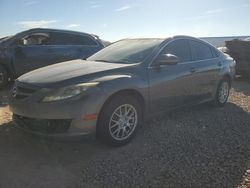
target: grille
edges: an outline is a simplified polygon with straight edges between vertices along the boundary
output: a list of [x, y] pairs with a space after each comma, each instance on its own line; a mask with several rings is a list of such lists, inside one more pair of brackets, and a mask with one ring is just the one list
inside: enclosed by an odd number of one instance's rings
[[17, 81], [12, 90], [12, 97], [16, 98], [17, 99], [24, 99], [30, 96], [38, 90], [38, 88], [36, 88], [36, 87], [25, 84], [18, 82]]
[[65, 133], [69, 128], [72, 120], [70, 119], [51, 120], [47, 119], [39, 119], [29, 118], [21, 116], [14, 114], [13, 117], [14, 122], [21, 128], [29, 130], [35, 132], [46, 134]]

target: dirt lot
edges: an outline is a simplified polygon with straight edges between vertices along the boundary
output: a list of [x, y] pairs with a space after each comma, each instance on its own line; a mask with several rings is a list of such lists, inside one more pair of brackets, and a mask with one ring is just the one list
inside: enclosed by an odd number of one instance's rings
[[7, 101], [7, 91], [1, 91], [0, 100], [0, 188], [62, 188], [95, 187], [211, 187], [250, 187], [250, 83], [238, 79], [234, 84], [229, 103], [223, 108], [215, 108], [211, 105], [205, 104], [168, 113], [156, 118], [145, 124], [131, 143], [121, 148], [112, 148], [104, 145], [91, 138], [85, 138], [79, 141], [59, 141], [47, 140], [30, 136], [12, 128], [11, 114], [8, 110]]

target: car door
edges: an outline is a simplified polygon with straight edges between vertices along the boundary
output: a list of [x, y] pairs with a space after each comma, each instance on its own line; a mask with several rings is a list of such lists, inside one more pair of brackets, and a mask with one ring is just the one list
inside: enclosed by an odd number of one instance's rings
[[171, 54], [176, 56], [179, 58], [179, 62], [175, 65], [166, 65], [156, 66], [154, 62], [150, 68], [149, 66], [149, 81], [150, 89], [149, 89], [151, 104], [151, 112], [158, 111], [162, 111], [167, 109], [179, 107], [191, 102], [194, 98], [193, 97], [194, 94], [192, 88], [193, 90], [194, 85], [191, 81], [193, 80], [192, 69], [191, 52], [189, 44], [186, 39], [176, 39], [171, 42], [163, 49], [159, 55], [164, 54]]
[[57, 61], [66, 61], [76, 59], [85, 59], [91, 55], [103, 48], [100, 44], [95, 41], [93, 37], [87, 35], [81, 34], [68, 33], [58, 32], [53, 32], [52, 42], [53, 44], [53, 51], [56, 53], [54, 54], [57, 58]]
[[193, 88], [197, 96], [196, 98], [198, 102], [199, 101], [206, 100], [212, 98], [217, 81], [219, 76], [219, 72], [222, 66], [220, 60], [216, 55], [216, 53], [213, 53], [213, 47], [201, 41], [195, 40], [189, 40], [190, 45], [193, 58], [193, 66], [194, 70], [193, 74], [192, 81], [195, 85], [194, 88]]
[[50, 37], [48, 33], [44, 33], [34, 32], [35, 33], [30, 33], [27, 35], [19, 39], [17, 39], [16, 44], [17, 44], [14, 50], [14, 54], [13, 63], [17, 77], [25, 73], [38, 68], [51, 64], [51, 55], [49, 47], [49, 37]]

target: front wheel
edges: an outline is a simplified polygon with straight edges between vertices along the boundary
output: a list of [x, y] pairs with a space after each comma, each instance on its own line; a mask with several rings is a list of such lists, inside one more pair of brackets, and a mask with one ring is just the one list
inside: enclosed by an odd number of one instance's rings
[[228, 99], [230, 90], [230, 83], [228, 79], [223, 79], [219, 84], [217, 89], [215, 99], [214, 98], [215, 105], [221, 107], [225, 105]]
[[125, 144], [129, 142], [134, 136], [139, 125], [142, 121], [142, 112], [141, 107], [137, 99], [133, 97], [127, 96], [115, 96], [110, 102], [104, 106], [104, 108], [101, 112], [97, 127], [97, 137], [109, 144], [116, 146], [120, 146]]

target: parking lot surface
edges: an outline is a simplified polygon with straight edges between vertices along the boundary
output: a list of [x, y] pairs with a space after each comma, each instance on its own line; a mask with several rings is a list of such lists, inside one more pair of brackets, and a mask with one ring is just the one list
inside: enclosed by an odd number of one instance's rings
[[8, 109], [7, 90], [0, 93], [0, 188], [50, 188], [122, 187], [228, 187], [250, 187], [250, 83], [241, 79], [237, 79], [233, 86], [228, 104], [223, 108], [216, 108], [209, 104], [204, 104], [166, 113], [145, 123], [131, 143], [123, 147], [117, 148], [107, 146], [90, 137], [86, 137], [80, 140], [61, 141], [44, 139], [25, 134], [18, 130], [14, 129], [11, 120], [11, 114]]

